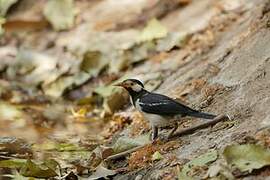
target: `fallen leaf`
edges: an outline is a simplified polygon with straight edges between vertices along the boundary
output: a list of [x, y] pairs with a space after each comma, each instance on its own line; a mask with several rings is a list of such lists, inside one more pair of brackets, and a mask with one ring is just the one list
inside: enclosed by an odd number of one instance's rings
[[141, 145], [144, 145], [150, 142], [148, 133], [134, 138], [126, 137], [124, 136], [120, 137], [112, 147], [114, 151], [115, 154], [128, 150]]
[[74, 162], [87, 161], [88, 161], [91, 156], [92, 152], [90, 151], [82, 150], [79, 150], [75, 151], [61, 151], [57, 152], [53, 151], [49, 154], [53, 157], [59, 159], [67, 163], [73, 164]]
[[156, 151], [152, 156], [152, 161], [157, 161], [163, 159], [163, 156], [159, 153], [161, 152]]
[[89, 79], [90, 77], [88, 73], [84, 72], [80, 72], [76, 74], [75, 74], [72, 76], [64, 76], [58, 79], [54, 82], [50, 84], [43, 87], [44, 93], [49, 96], [54, 97], [56, 98], [61, 96], [66, 89], [71, 88], [74, 86], [77, 86], [83, 83]]
[[31, 161], [32, 160], [20, 159], [10, 159], [8, 160], [4, 160], [0, 161], [0, 167], [3, 168], [19, 169], [20, 170], [20, 174], [24, 176], [31, 177], [44, 178], [53, 177], [57, 175], [57, 174], [55, 171], [59, 165], [55, 160], [51, 159], [46, 160], [42, 163], [41, 164], [37, 164]]
[[46, 159], [43, 163], [44, 165], [53, 170], [55, 170], [59, 167], [60, 169], [60, 164], [56, 161], [53, 159]]
[[149, 21], [146, 26], [142, 31], [139, 37], [139, 42], [150, 41], [161, 38], [165, 37], [168, 33], [167, 28], [160, 23], [157, 19], [153, 19]]
[[18, 51], [16, 63], [12, 66], [9, 66], [8, 73], [8, 77], [11, 79], [19, 79], [21, 80], [25, 83], [33, 85], [37, 85], [44, 82], [47, 83], [53, 82], [59, 75], [59, 71], [58, 73], [56, 67], [58, 59], [56, 58], [43, 53], [27, 49], [22, 49]]
[[231, 172], [231, 171], [228, 166], [221, 163], [214, 163], [216, 164], [211, 165], [208, 170], [206, 176], [203, 178], [206, 179], [208, 178], [221, 177], [219, 176], [223, 177], [228, 180], [234, 180], [235, 178]]
[[59, 143], [61, 144], [56, 144], [56, 150], [59, 151], [79, 151], [84, 150], [83, 148], [76, 146], [78, 145], [67, 143]]
[[218, 156], [218, 154], [216, 150], [211, 150], [193, 159], [189, 162], [184, 165], [181, 171], [178, 175], [178, 179], [192, 179], [188, 174], [193, 168], [203, 166], [216, 160]]
[[128, 67], [132, 63], [142, 59], [140, 54], [133, 59], [133, 55], [136, 55], [135, 49], [141, 45], [136, 46], [137, 38], [140, 32], [136, 30], [128, 30], [116, 32], [97, 32], [89, 31], [88, 26], [77, 30], [76, 35], [69, 37], [60, 38], [58, 42], [59, 46], [67, 47], [69, 51], [70, 51], [78, 56], [83, 57], [84, 59], [82, 66], [89, 66], [92, 70], [89, 72], [95, 71], [95, 67], [99, 69], [103, 69], [103, 67], [108, 66], [107, 70], [110, 73], [117, 73], [122, 70]]
[[91, 180], [93, 180], [106, 178], [106, 177], [115, 175], [117, 172], [113, 170], [110, 170], [106, 168], [101, 164], [96, 168], [96, 169], [94, 173], [91, 176], [86, 179]]
[[0, 167], [3, 168], [20, 168], [22, 167], [26, 164], [27, 160], [23, 159], [11, 159], [7, 160], [4, 160], [0, 161]]
[[[28, 177], [43, 178], [47, 178], [54, 177], [58, 175], [55, 171], [55, 169], [51, 169], [51, 167], [49, 167], [44, 163], [39, 165], [35, 163], [28, 159], [24, 167], [20, 170], [20, 174], [22, 174], [24, 176]], [[55, 166], [54, 168], [56, 168]]]
[[127, 51], [126, 50], [127, 58], [128, 59], [129, 59], [131, 63], [134, 63], [139, 62], [148, 58], [149, 54], [151, 54], [151, 52], [155, 52], [156, 46], [154, 42], [152, 41], [148, 41], [141, 44], [138, 44], [134, 46]]
[[59, 143], [52, 141], [48, 140], [46, 141], [41, 144], [35, 144], [34, 143], [33, 148], [36, 150], [55, 151], [53, 150], [61, 152], [66, 151], [84, 151], [85, 149], [81, 147], [80, 148], [77, 144], [65, 143]]
[[9, 8], [19, 0], [0, 0], [0, 16], [5, 16]]
[[18, 109], [20, 108], [18, 108], [14, 105], [8, 104], [10, 103], [0, 102], [0, 119], [3, 120], [15, 120], [19, 118], [22, 118], [23, 114], [23, 112]]
[[74, 7], [73, 0], [56, 0], [58, 1], [53, 0], [49, 0], [45, 6], [44, 10], [44, 14], [47, 19], [52, 25], [55, 30], [65, 30], [70, 28], [73, 26], [75, 17], [75, 11]]
[[188, 33], [182, 32], [169, 32], [166, 37], [163, 38], [158, 40], [157, 43], [157, 48], [156, 46], [157, 51], [163, 52], [164, 51], [169, 51], [175, 47], [179, 47], [178, 48], [182, 47], [186, 43], [189, 36]]
[[270, 150], [265, 148], [264, 147], [260, 145], [250, 144], [245, 144], [241, 145], [233, 145], [227, 146], [224, 150], [223, 155], [228, 164], [238, 169], [242, 172], [248, 171], [249, 173], [253, 170], [255, 169], [259, 169], [265, 166], [270, 165]]
[[81, 61], [80, 69], [94, 76], [97, 76], [104, 67], [109, 63], [109, 59], [107, 59], [99, 52], [92, 52], [90, 51], [84, 54], [84, 56], [82, 63]]

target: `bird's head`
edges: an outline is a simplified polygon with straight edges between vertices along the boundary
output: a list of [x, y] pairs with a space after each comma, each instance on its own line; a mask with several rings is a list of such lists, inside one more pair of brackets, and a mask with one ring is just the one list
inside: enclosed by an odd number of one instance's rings
[[125, 88], [128, 92], [132, 93], [130, 92], [138, 93], [144, 90], [144, 86], [142, 82], [136, 79], [127, 79], [122, 82], [115, 85], [115, 86], [119, 86]]

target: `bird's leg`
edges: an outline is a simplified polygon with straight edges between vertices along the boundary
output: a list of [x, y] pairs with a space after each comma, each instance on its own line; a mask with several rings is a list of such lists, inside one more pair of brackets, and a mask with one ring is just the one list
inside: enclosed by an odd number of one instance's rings
[[176, 130], [178, 129], [178, 123], [175, 123], [173, 126], [173, 128], [170, 132], [167, 137], [167, 140], [171, 138]]
[[155, 141], [157, 139], [158, 135], [158, 127], [157, 126], [153, 126], [152, 129], [152, 141]]

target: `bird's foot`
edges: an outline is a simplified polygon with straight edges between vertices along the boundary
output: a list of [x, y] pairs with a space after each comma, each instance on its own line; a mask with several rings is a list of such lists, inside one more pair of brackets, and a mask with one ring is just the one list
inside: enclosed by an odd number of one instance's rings
[[173, 136], [178, 127], [178, 124], [176, 124], [172, 127], [174, 128], [171, 130], [166, 138], [166, 141], [169, 141]]
[[152, 142], [156, 140], [158, 137], [158, 128], [156, 127], [152, 127], [152, 129], [151, 138]]

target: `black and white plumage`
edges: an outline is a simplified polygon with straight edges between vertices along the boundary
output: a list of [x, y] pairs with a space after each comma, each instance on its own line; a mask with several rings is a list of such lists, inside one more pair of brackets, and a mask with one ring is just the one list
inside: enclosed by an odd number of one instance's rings
[[126, 89], [129, 93], [131, 98], [132, 104], [143, 114], [145, 119], [149, 121], [152, 127], [153, 133], [152, 140], [156, 139], [158, 135], [158, 128], [161, 127], [173, 125], [174, 127], [169, 136], [171, 136], [177, 128], [177, 120], [179, 120], [179, 117], [190, 116], [200, 118], [208, 119], [212, 119], [217, 116], [210, 114], [197, 111], [193, 109], [178, 102], [171, 98], [161, 94], [151, 93], [144, 89], [143, 83], [138, 80], [134, 79], [128, 79], [116, 85], [122, 87]]

